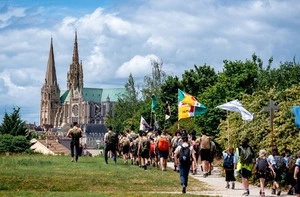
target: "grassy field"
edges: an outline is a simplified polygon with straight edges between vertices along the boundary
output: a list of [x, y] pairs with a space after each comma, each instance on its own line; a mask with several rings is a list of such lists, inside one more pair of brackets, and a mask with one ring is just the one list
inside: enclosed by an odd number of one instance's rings
[[[8, 156], [0, 155], [0, 196], [94, 196], [147, 196], [182, 196], [181, 191], [181, 187], [179, 183], [179, 174], [171, 169], [163, 173], [159, 168], [149, 168], [145, 170], [134, 165], [124, 164], [120, 158], [114, 166], [112, 159], [107, 166], [103, 157], [80, 157], [78, 163], [70, 162], [70, 156], [46, 156], [38, 154], [32, 155], [12, 155]], [[205, 188], [205, 185], [195, 179], [189, 178], [188, 192], [195, 191], [199, 191]]]

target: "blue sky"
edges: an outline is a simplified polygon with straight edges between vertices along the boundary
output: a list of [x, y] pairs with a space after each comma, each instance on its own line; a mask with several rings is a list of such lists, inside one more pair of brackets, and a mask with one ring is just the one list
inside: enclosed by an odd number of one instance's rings
[[196, 0], [185, 1], [179, 0], [161, 0], [157, 1], [137, 0], [126, 1], [122, 0], [18, 0], [11, 1], [0, 0], [0, 121], [5, 111], [10, 112], [13, 107], [21, 107], [22, 118], [28, 122], [39, 124], [40, 91], [44, 82], [51, 36], [53, 40], [57, 77], [61, 90], [66, 89], [67, 73], [72, 60], [72, 54], [75, 30], [78, 34], [79, 56], [83, 63], [84, 75], [84, 86], [102, 88], [123, 87], [131, 72], [138, 85], [143, 86], [143, 76], [151, 74], [151, 59], [163, 60], [164, 68], [168, 75], [176, 75], [180, 77], [185, 70], [192, 69], [194, 64], [200, 66], [206, 64], [214, 67], [216, 71], [222, 71], [223, 60], [249, 60], [254, 52], [266, 62], [272, 55], [274, 59], [273, 67], [277, 67], [280, 61], [292, 61], [294, 56], [298, 59], [300, 48], [300, 11], [300, 5], [298, 0], [245, 0], [241, 1], [205, 0], [200, 1]]

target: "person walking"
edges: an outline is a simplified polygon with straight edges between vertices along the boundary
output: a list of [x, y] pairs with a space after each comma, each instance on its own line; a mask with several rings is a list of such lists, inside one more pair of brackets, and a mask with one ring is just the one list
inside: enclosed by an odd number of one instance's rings
[[108, 164], [108, 152], [111, 151], [114, 162], [115, 165], [116, 163], [116, 147], [118, 143], [118, 134], [112, 131], [112, 127], [110, 126], [108, 127], [108, 131], [106, 134], [105, 132], [104, 139], [105, 146], [104, 151], [105, 163]]
[[69, 129], [68, 134], [67, 132], [67, 137], [72, 138], [71, 142], [70, 143], [71, 155], [72, 159], [71, 162], [74, 162], [74, 146], [75, 148], [75, 162], [79, 161], [78, 160], [79, 153], [80, 149], [79, 144], [80, 139], [82, 136], [82, 130], [78, 127], [78, 123], [76, 122], [73, 123], [73, 128]]
[[222, 152], [224, 160], [223, 165], [224, 171], [225, 169], [225, 174], [226, 188], [229, 189], [230, 187], [230, 181], [232, 184], [232, 189], [235, 189], [235, 182], [236, 180], [234, 174], [234, 169], [237, 162], [235, 157], [234, 156], [234, 149], [233, 147], [229, 147], [229, 148], [225, 150]]
[[267, 177], [269, 168], [266, 156], [266, 151], [263, 149], [259, 151], [259, 156], [260, 157], [256, 158], [256, 161], [254, 169], [256, 169], [256, 178], [259, 179], [260, 183], [260, 193], [259, 193], [261, 197], [264, 197], [265, 195], [265, 190], [264, 192], [265, 185], [265, 181]]
[[281, 194], [281, 190], [280, 183], [282, 178], [282, 174], [285, 170], [286, 169], [286, 165], [282, 156], [280, 156], [278, 151], [277, 147], [273, 146], [271, 152], [272, 150], [272, 154], [268, 156], [267, 160], [269, 164], [269, 166], [271, 170], [273, 181], [272, 194], [277, 194], [278, 196]]
[[186, 193], [186, 188], [188, 185], [188, 177], [192, 160], [195, 161], [196, 161], [195, 152], [192, 145], [191, 147], [188, 142], [188, 138], [187, 136], [183, 136], [182, 139], [182, 144], [180, 145], [176, 148], [174, 157], [176, 165], [177, 166], [179, 167], [180, 177], [180, 181], [182, 188], [182, 193]]
[[295, 195], [296, 193], [297, 197], [300, 197], [300, 151], [297, 152], [297, 157], [295, 165], [294, 176], [295, 182], [296, 180], [295, 189]]
[[249, 144], [249, 140], [248, 138], [244, 138], [242, 141], [242, 144], [237, 148], [236, 149], [235, 156], [237, 159], [237, 164], [236, 168], [242, 178], [242, 184], [245, 191], [244, 191], [243, 195], [248, 196], [249, 196], [250, 193], [249, 188], [249, 179], [252, 175], [252, 170], [254, 166], [254, 153], [252, 148]]
[[157, 147], [160, 160], [160, 163], [162, 171], [166, 171], [168, 156], [169, 158], [170, 145], [170, 141], [168, 136], [167, 135], [166, 130], [163, 130], [161, 134], [158, 138], [156, 146]]
[[204, 178], [208, 176], [210, 168], [209, 164], [210, 158], [211, 139], [211, 138], [206, 135], [206, 131], [202, 131], [202, 135], [200, 143], [200, 153], [201, 163], [203, 171], [203, 176]]
[[292, 155], [290, 150], [288, 149], [285, 150], [285, 155], [284, 159], [286, 164], [286, 185], [288, 186], [287, 191], [287, 195], [292, 195], [294, 194], [293, 189], [295, 184], [294, 175], [295, 166], [296, 160]]

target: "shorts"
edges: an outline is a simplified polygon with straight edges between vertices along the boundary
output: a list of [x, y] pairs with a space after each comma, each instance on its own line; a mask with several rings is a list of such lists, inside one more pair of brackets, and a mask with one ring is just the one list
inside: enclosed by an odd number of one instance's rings
[[256, 177], [257, 179], [262, 178], [266, 179], [267, 177], [267, 172], [256, 172]]
[[129, 153], [129, 146], [123, 146], [122, 149], [123, 154], [125, 154]]
[[287, 173], [286, 176], [286, 185], [290, 185], [294, 186], [295, 184], [294, 174], [292, 173]]
[[149, 156], [149, 150], [145, 150], [141, 152], [141, 158], [147, 158], [148, 160]]
[[210, 161], [210, 149], [201, 149], [200, 153], [201, 161]]
[[235, 177], [234, 176], [234, 170], [233, 169], [231, 170], [227, 170], [226, 168], [225, 173], [225, 181], [228, 182], [232, 181], [236, 181]]
[[276, 171], [275, 169], [276, 177], [272, 176], [273, 177], [273, 181], [280, 182], [281, 182], [282, 178], [282, 172], [280, 171]]
[[169, 154], [169, 150], [164, 151], [160, 151], [159, 149], [158, 153], [160, 158], [168, 159]]
[[150, 152], [150, 158], [155, 158], [156, 156], [155, 152]]
[[243, 179], [244, 178], [250, 178], [252, 176], [252, 172], [244, 168], [243, 167], [240, 171], [240, 173]]

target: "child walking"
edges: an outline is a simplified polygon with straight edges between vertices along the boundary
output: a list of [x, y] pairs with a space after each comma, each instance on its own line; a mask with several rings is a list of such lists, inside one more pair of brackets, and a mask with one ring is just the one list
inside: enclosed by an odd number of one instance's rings
[[225, 175], [226, 187], [228, 190], [230, 187], [230, 182], [232, 182], [232, 187], [230, 188], [234, 189], [235, 187], [235, 182], [236, 180], [234, 176], [234, 172], [235, 166], [237, 162], [236, 162], [237, 160], [234, 155], [234, 149], [233, 147], [229, 147], [229, 148], [223, 151], [223, 159], [224, 157], [223, 167], [225, 171]]
[[265, 185], [265, 181], [267, 177], [268, 171], [269, 168], [267, 167], [269, 166], [268, 163], [266, 156], [266, 151], [263, 149], [259, 151], [259, 156], [260, 157], [256, 158], [256, 162], [254, 168], [255, 170], [256, 168], [256, 173], [258, 180], [259, 178], [260, 184], [260, 193], [259, 193], [261, 197], [264, 197], [265, 195], [264, 189]]

